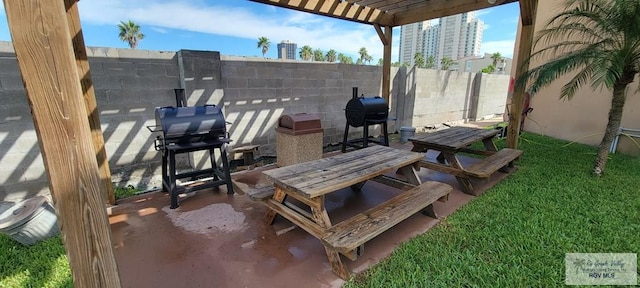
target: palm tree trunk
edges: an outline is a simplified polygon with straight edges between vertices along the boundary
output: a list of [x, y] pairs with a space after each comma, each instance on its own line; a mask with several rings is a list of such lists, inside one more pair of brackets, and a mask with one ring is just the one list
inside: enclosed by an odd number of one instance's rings
[[[614, 86], [611, 107], [609, 113], [608, 121], [603, 139], [599, 145], [593, 169], [593, 175], [600, 176], [604, 173], [611, 145], [621, 125], [621, 121], [623, 113], [623, 110], [626, 98], [626, 88], [628, 84], [626, 81], [619, 81]], [[628, 77], [621, 77], [624, 79]]]

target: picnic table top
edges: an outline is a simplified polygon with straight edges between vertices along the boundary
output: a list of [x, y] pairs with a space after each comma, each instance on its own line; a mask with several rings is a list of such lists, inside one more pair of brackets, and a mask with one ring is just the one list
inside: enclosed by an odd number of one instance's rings
[[472, 127], [457, 126], [437, 131], [423, 135], [410, 138], [408, 139], [414, 144], [449, 150], [458, 150], [471, 144], [485, 139], [494, 137], [500, 131], [493, 129], [485, 129]]
[[264, 175], [276, 185], [297, 193], [307, 198], [314, 198], [370, 179], [396, 169], [418, 162], [424, 158], [424, 154], [377, 145], [330, 157], [265, 171]]

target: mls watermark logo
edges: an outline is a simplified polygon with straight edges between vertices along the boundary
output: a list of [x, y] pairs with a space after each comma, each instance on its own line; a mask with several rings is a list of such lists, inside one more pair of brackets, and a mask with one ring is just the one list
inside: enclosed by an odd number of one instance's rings
[[565, 258], [565, 285], [637, 285], [637, 253], [566, 253]]

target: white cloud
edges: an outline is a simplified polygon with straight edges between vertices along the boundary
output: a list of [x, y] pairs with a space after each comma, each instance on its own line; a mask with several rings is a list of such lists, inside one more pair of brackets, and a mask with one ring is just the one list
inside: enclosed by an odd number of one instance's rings
[[154, 26], [151, 26], [150, 29], [162, 34], [164, 34], [168, 33], [168, 30], [166, 29]]
[[382, 57], [382, 44], [373, 27], [368, 25], [356, 24], [349, 24], [345, 21], [323, 18], [306, 13], [281, 9], [261, 8], [259, 13], [247, 8], [243, 5], [233, 6], [208, 5], [203, 1], [182, 1], [172, 0], [168, 1], [154, 0], [147, 1], [139, 0], [116, 0], [106, 1], [89, 0], [78, 2], [83, 21], [94, 24], [115, 25], [120, 21], [130, 19], [142, 25], [148, 25], [161, 29], [166, 28], [252, 39], [256, 39], [263, 36], [269, 38], [273, 44], [285, 40], [291, 40], [300, 46], [307, 45], [324, 50], [334, 49], [339, 52], [351, 54], [356, 54], [361, 47], [366, 47], [370, 55], [377, 59]]
[[491, 25], [485, 23], [483, 26], [483, 30], [487, 30], [491, 28]]
[[481, 49], [481, 54], [488, 53], [492, 54], [493, 53], [498, 52], [505, 57], [512, 58], [515, 42], [515, 40], [502, 40], [500, 41], [495, 41], [483, 42]]

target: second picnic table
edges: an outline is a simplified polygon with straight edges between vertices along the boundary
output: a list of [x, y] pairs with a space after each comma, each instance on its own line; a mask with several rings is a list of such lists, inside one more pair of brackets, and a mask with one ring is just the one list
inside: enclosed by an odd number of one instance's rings
[[[263, 173], [274, 185], [271, 194], [263, 188], [259, 190], [263, 203], [270, 208], [265, 220], [271, 224], [277, 213], [322, 241], [333, 271], [341, 278], [348, 279], [351, 275], [340, 258], [341, 254], [354, 261], [365, 243], [412, 215], [422, 210], [433, 217], [437, 217], [431, 203], [443, 198], [454, 189], [446, 184], [430, 181], [423, 184], [417, 174], [418, 163], [424, 156], [419, 153], [382, 146], [373, 146], [351, 152], [321, 159], [265, 171]], [[325, 195], [341, 189], [350, 187], [358, 189], [369, 179], [404, 190], [402, 193], [379, 205], [334, 225], [325, 207]], [[311, 212], [285, 200], [288, 196], [309, 207]], [[398, 179], [384, 174], [400, 169], [405, 179]], [[252, 196], [256, 201], [258, 197]]]
[[[424, 160], [420, 162], [421, 166], [426, 168], [443, 172], [453, 174], [465, 193], [475, 195], [474, 189], [469, 178], [484, 179], [489, 178], [491, 174], [499, 170], [506, 171], [502, 168], [507, 165], [511, 165], [514, 160], [522, 155], [522, 151], [514, 149], [505, 148], [499, 151], [493, 141], [495, 136], [500, 131], [493, 129], [486, 129], [471, 127], [457, 126], [418, 136], [409, 139], [413, 145], [412, 151], [425, 153], [429, 150], [434, 150], [439, 152], [436, 162]], [[464, 168], [456, 155], [461, 152], [489, 156], [479, 161]], [[485, 149], [474, 149], [468, 146], [478, 142], [482, 142]]]

